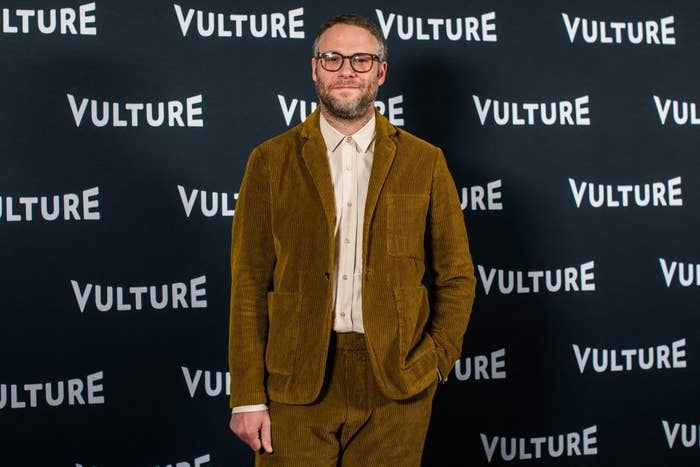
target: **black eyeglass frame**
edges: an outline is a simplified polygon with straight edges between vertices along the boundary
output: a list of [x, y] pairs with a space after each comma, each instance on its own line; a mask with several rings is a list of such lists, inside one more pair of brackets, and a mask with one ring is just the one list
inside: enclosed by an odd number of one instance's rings
[[[330, 72], [337, 72], [342, 68], [346, 59], [348, 60], [353, 71], [360, 73], [366, 73], [372, 70], [374, 61], [381, 62], [380, 56], [369, 53], [358, 53], [348, 56], [332, 51], [318, 53], [315, 57], [320, 63], [323, 69]], [[367, 57], [371, 58], [371, 66], [366, 70], [359, 70], [355, 68], [354, 60], [356, 60], [356, 57]], [[332, 56], [342, 57], [339, 65], [336, 69], [328, 68], [325, 63], [324, 58], [329, 58]]]

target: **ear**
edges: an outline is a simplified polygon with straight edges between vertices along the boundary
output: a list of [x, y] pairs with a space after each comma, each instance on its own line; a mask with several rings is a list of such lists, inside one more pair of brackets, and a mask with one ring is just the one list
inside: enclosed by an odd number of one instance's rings
[[317, 59], [314, 57], [312, 57], [311, 60], [311, 69], [312, 79], [315, 83], [317, 80], [316, 68], [317, 66]]
[[384, 82], [386, 78], [387, 66], [387, 62], [385, 61], [381, 62], [379, 67], [378, 74], [378, 85], [382, 85]]

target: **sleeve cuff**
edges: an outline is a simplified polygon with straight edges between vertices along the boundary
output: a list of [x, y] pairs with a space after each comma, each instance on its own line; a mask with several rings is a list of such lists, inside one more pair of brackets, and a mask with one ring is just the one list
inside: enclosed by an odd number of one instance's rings
[[260, 411], [267, 410], [268, 408], [266, 404], [256, 404], [254, 405], [246, 405], [233, 407], [231, 411], [232, 414], [239, 413], [247, 412]]

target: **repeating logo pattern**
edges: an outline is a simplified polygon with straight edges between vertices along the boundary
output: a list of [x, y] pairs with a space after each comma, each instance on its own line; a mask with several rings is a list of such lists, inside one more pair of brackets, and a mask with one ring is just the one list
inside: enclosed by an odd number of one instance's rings
[[[468, 465], [573, 463], [695, 466], [700, 458], [700, 427], [693, 390], [698, 384], [695, 363], [700, 256], [697, 252], [698, 99], [699, 5], [677, 1], [644, 6], [628, 0], [608, 6], [546, 1], [531, 5], [498, 5], [482, 0], [465, 5], [443, 2], [358, 2], [354, 8], [376, 22], [389, 47], [388, 74], [374, 105], [390, 122], [439, 146], [446, 156], [469, 234], [478, 292], [462, 351], [448, 377], [443, 399], [466, 447], [460, 461]], [[210, 0], [184, 3], [56, 2], [35, 0], [0, 4], [0, 107], [0, 235], [3, 245], [0, 412], [11, 421], [0, 432], [4, 440], [1, 465], [168, 465], [180, 467], [247, 464], [251, 459], [226, 430], [231, 377], [227, 369], [230, 230], [248, 155], [257, 144], [304, 121], [318, 106], [310, 74], [312, 43], [321, 20], [339, 12], [333, 6], [263, 0], [231, 3]], [[436, 423], [424, 464], [447, 465], [452, 429]], [[130, 435], [138, 427], [154, 438], [139, 444]], [[104, 438], [124, 452], [105, 452]], [[645, 440], [631, 450], [624, 437]], [[212, 443], [203, 447], [191, 427]]]

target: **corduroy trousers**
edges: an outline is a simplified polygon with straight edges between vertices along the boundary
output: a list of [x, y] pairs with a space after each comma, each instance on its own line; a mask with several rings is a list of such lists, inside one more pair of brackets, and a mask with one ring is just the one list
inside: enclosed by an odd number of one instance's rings
[[311, 405], [289, 405], [270, 401], [269, 407], [271, 422], [273, 453], [256, 453], [255, 467], [420, 467], [437, 381], [430, 386], [412, 398], [397, 401], [386, 398], [377, 387], [370, 365], [363, 335], [356, 333], [333, 333], [331, 355], [324, 388], [318, 400]]

